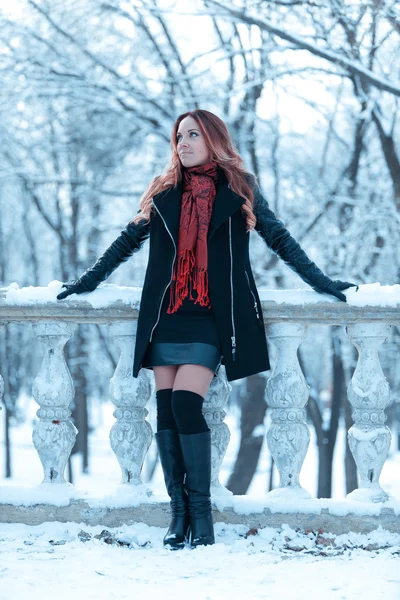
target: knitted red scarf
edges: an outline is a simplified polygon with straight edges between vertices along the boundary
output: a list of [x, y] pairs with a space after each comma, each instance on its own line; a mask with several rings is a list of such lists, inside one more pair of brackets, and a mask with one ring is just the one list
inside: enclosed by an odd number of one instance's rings
[[[207, 235], [212, 211], [213, 203], [216, 193], [216, 184], [218, 179], [216, 162], [211, 162], [197, 167], [192, 167], [184, 170], [177, 258], [174, 269], [170, 290], [170, 302], [167, 312], [169, 314], [176, 312], [190, 292], [190, 299], [203, 306], [212, 307], [208, 294], [207, 251]], [[197, 291], [197, 300], [192, 297], [192, 289]]]

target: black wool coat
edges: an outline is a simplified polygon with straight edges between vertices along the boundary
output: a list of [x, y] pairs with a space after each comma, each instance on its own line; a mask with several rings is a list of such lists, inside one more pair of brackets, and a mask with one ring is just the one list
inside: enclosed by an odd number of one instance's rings
[[[246, 222], [241, 208], [245, 200], [230, 189], [226, 178], [222, 175], [218, 184], [208, 232], [208, 268], [209, 294], [223, 353], [222, 362], [225, 366], [228, 382], [270, 369], [261, 304], [252, 272], [249, 255], [249, 234], [246, 230]], [[146, 350], [159, 319], [162, 302], [171, 281], [174, 263], [177, 251], [181, 200], [181, 184], [153, 196], [155, 211], [148, 222], [130, 223], [96, 263], [78, 279], [88, 290], [93, 290], [113, 272], [118, 266], [141, 248], [146, 239], [150, 240], [149, 257], [140, 304], [133, 370], [133, 377], [138, 376]], [[321, 293], [332, 282], [308, 257], [281, 222], [269, 208], [257, 185], [254, 184], [254, 213], [257, 220], [256, 229], [268, 246], [310, 285]]]

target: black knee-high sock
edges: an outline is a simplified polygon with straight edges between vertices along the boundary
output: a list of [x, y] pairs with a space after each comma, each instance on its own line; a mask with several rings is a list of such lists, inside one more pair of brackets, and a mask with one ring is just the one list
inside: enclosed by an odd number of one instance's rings
[[163, 389], [156, 392], [157, 408], [157, 431], [166, 430], [177, 430], [177, 428], [172, 410], [171, 402], [172, 398], [172, 387], [167, 389]]
[[209, 430], [207, 423], [202, 412], [202, 407], [204, 400], [202, 396], [194, 392], [187, 390], [175, 390], [172, 394], [172, 410], [178, 431], [181, 434], [192, 434], [205, 432]]

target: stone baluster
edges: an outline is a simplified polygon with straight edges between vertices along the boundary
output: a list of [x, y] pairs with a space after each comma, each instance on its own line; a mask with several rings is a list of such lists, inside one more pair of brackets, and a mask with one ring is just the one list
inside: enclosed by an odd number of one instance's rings
[[39, 421], [35, 423], [33, 430], [33, 443], [38, 453], [44, 469], [44, 478], [42, 483], [66, 483], [64, 476], [65, 468], [76, 439], [77, 430], [70, 420], [71, 411], [69, 407], [74, 397], [74, 389], [72, 379], [63, 355], [64, 346], [71, 336], [75, 327], [74, 323], [61, 322], [42, 322], [34, 324], [34, 332], [41, 341], [44, 347], [44, 355], [39, 372], [33, 384], [33, 397], [40, 407], [37, 413]]
[[380, 346], [389, 335], [390, 331], [390, 325], [379, 323], [357, 323], [347, 326], [347, 334], [357, 349], [359, 354], [357, 365], [348, 387], [348, 397], [353, 410], [354, 425], [350, 429], [348, 433], [349, 445], [357, 466], [359, 489], [348, 494], [348, 498], [362, 501], [383, 502], [388, 499], [388, 494], [380, 487], [379, 478], [390, 447], [391, 435], [389, 428], [385, 425], [386, 417], [384, 410], [388, 406], [390, 398], [389, 385], [384, 375], [379, 361], [378, 350]]
[[[3, 397], [4, 391], [4, 382], [1, 373], [0, 374], [0, 403]], [[0, 323], [0, 332], [3, 327], [5, 325], [2, 323]], [[0, 410], [2, 410], [1, 404], [0, 406]]]
[[231, 387], [227, 380], [224, 366], [221, 366], [217, 376], [212, 379], [210, 386], [203, 405], [203, 413], [211, 433], [211, 494], [215, 496], [228, 495], [233, 495], [230, 491], [219, 482], [219, 475], [221, 464], [226, 453], [230, 438], [230, 432], [228, 426], [223, 420], [226, 415], [224, 409], [228, 401]]
[[[150, 425], [145, 419], [148, 413], [145, 406], [151, 396], [153, 384], [150, 372], [142, 368], [137, 379], [132, 374], [134, 351], [137, 326], [137, 321], [122, 321], [112, 323], [109, 327], [111, 336], [116, 339], [121, 351], [119, 360], [113, 377], [110, 382], [110, 388], [112, 400], [116, 407], [114, 415], [117, 420], [110, 430], [110, 442], [112, 449], [115, 453], [122, 471], [122, 483], [143, 486], [140, 475], [145, 457], [152, 440], [152, 430]], [[150, 492], [145, 485], [147, 493]]]
[[300, 344], [306, 337], [307, 326], [299, 323], [275, 323], [267, 326], [267, 336], [277, 349], [276, 363], [267, 382], [266, 391], [269, 406], [271, 410], [271, 424], [267, 434], [268, 445], [280, 475], [280, 483], [278, 488], [269, 492], [267, 496], [292, 497], [310, 498], [310, 494], [300, 486], [299, 479], [300, 471], [306, 455], [310, 439], [309, 427], [306, 423], [306, 415], [305, 406], [307, 402], [309, 393], [309, 387], [306, 382], [297, 357], [297, 351]]

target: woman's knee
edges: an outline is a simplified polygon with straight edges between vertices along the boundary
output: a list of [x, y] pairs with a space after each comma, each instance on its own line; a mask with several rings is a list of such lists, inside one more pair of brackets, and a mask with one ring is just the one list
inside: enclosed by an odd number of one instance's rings
[[194, 434], [209, 431], [208, 426], [202, 411], [204, 397], [199, 394], [198, 393], [186, 390], [176, 390], [172, 392], [171, 406], [174, 419], [177, 429], [180, 434]]
[[189, 364], [184, 365], [180, 365], [176, 373], [174, 381], [173, 390], [185, 390], [194, 392], [204, 397], [205, 398], [211, 381], [215, 373], [210, 369], [201, 365]]

